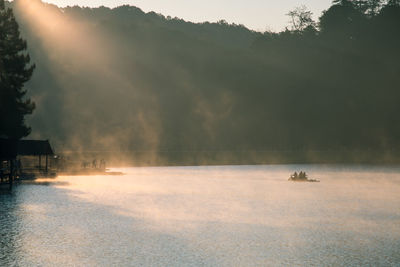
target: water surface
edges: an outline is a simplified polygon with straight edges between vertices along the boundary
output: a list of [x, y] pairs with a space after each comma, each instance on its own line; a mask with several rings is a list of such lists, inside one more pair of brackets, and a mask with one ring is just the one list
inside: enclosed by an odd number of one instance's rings
[[[280, 166], [173, 167], [116, 169], [128, 173], [124, 176], [92, 176], [60, 177], [55, 180], [41, 181], [36, 184], [25, 184], [17, 186], [12, 194], [0, 194], [0, 266], [342, 266], [400, 266], [400, 169], [395, 167], [284, 165]], [[306, 170], [312, 178], [320, 179], [321, 183], [296, 183], [287, 181], [288, 176], [296, 170]]]

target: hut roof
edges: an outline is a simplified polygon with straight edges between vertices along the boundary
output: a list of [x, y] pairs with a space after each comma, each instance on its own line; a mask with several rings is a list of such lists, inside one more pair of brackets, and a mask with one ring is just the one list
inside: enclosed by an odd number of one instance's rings
[[17, 146], [17, 154], [23, 156], [28, 156], [47, 155], [54, 155], [54, 153], [52, 149], [48, 140], [19, 140]]

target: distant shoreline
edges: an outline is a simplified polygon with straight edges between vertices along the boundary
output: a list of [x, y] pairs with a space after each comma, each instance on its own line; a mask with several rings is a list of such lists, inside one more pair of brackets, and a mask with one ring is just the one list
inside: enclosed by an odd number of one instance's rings
[[400, 165], [400, 151], [375, 151], [371, 150], [337, 151], [324, 151], [311, 150], [307, 151], [136, 151], [108, 152], [104, 151], [88, 152], [68, 152], [60, 153], [77, 162], [81, 161], [85, 159], [101, 158], [105, 159], [108, 167], [113, 166], [199, 166], [254, 165], [273, 165], [296, 164], [328, 164], [361, 165], [365, 164], [372, 165]]

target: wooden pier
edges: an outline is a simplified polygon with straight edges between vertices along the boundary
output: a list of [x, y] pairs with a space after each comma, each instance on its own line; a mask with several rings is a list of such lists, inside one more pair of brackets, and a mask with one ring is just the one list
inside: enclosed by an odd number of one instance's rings
[[[55, 177], [56, 173], [49, 168], [50, 158], [55, 155], [48, 140], [21, 140], [1, 139], [0, 137], [0, 188], [7, 188], [11, 190], [15, 181], [26, 179], [34, 179], [40, 177]], [[44, 164], [42, 164], [42, 157], [46, 158]]]
[[10, 139], [0, 139], [0, 188], [8, 187], [11, 191], [15, 178], [15, 162], [17, 155], [17, 147], [18, 141]]

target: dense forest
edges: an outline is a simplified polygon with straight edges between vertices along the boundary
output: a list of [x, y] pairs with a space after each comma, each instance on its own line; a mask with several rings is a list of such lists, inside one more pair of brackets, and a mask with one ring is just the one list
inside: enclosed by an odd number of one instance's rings
[[[6, 8], [4, 1], [2, 0], [0, 2], [0, 138], [5, 138], [17, 140], [30, 134], [31, 128], [25, 124], [25, 116], [32, 113], [35, 106], [30, 99], [25, 97], [27, 92], [24, 88], [25, 83], [31, 78], [35, 66], [30, 63], [30, 58], [27, 52], [27, 46], [26, 41], [21, 38], [18, 25], [11, 9]], [[1, 155], [6, 151], [0, 151]]]
[[[39, 1], [16, 0], [11, 4], [37, 69], [27, 87], [37, 107], [33, 115], [27, 119], [32, 128], [31, 137], [50, 139], [58, 150], [151, 151], [160, 160], [193, 163], [227, 162], [240, 163], [291, 161], [313, 161], [303, 155], [311, 151], [320, 151], [311, 157], [343, 159], [344, 153], [360, 156], [361, 151], [379, 157], [383, 153], [397, 151], [400, 147], [400, 1], [367, 0], [363, 1], [335, 0], [316, 22], [305, 7], [296, 8], [288, 13], [289, 26], [282, 32], [254, 32], [241, 25], [229, 24], [222, 20], [217, 23], [192, 23], [154, 13], [145, 13], [136, 7], [122, 6], [114, 9], [70, 7], [62, 9]], [[226, 161], [217, 161], [223, 156]]]

